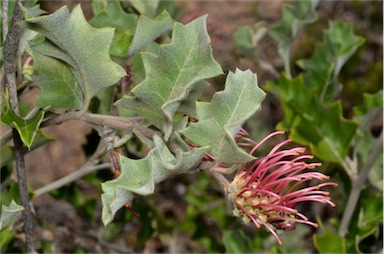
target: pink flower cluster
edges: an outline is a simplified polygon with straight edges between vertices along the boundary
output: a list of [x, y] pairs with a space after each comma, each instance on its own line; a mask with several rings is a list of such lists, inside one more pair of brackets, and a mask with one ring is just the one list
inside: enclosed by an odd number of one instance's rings
[[[305, 148], [301, 147], [282, 149], [283, 146], [291, 142], [291, 140], [286, 140], [274, 146], [267, 155], [258, 159], [251, 164], [244, 163], [228, 188], [228, 194], [234, 205], [234, 215], [242, 218], [243, 222], [247, 224], [251, 222], [258, 228], [262, 225], [270, 231], [275, 237], [280, 245], [282, 242], [277, 233], [278, 231], [290, 231], [295, 229], [295, 223], [302, 223], [317, 227], [316, 223], [309, 221], [307, 217], [295, 209], [295, 205], [300, 202], [309, 201], [324, 203], [334, 206], [336, 205], [329, 199], [329, 193], [323, 190], [323, 187], [330, 186], [337, 186], [337, 184], [332, 182], [319, 183], [314, 186], [308, 186], [310, 180], [315, 179], [319, 181], [328, 180], [329, 177], [321, 173], [311, 170], [321, 165], [320, 163], [308, 163], [304, 161], [314, 158], [312, 155], [305, 154]], [[272, 133], [258, 143], [248, 138], [248, 133], [242, 129], [237, 137], [239, 146], [253, 146], [250, 152], [252, 154], [266, 141], [273, 136], [285, 133], [281, 131]]]

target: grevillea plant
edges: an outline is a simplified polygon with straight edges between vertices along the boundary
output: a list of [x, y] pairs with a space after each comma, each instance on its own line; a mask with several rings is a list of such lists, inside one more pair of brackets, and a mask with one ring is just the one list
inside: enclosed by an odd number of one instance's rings
[[[256, 113], [265, 97], [265, 92], [259, 87], [256, 74], [249, 70], [237, 70], [227, 73], [224, 90], [215, 93], [209, 102], [198, 101], [209, 84], [206, 80], [223, 74], [223, 70], [213, 57], [210, 39], [206, 27], [206, 16], [199, 17], [186, 25], [173, 20], [167, 11], [160, 11], [158, 1], [143, 3], [139, 1], [131, 1], [129, 6], [137, 11], [127, 13], [118, 0], [112, 1], [93, 1], [94, 18], [87, 22], [79, 4], [70, 12], [66, 6], [49, 15], [43, 15], [39, 7], [30, 3], [24, 5], [18, 1], [15, 6], [15, 16], [4, 44], [4, 66], [11, 66], [25, 58], [23, 75], [13, 68], [5, 68], [5, 83], [7, 88], [3, 90], [3, 102], [1, 122], [14, 130], [12, 135], [2, 137], [2, 156], [5, 149], [14, 151], [16, 161], [23, 161], [22, 147], [16, 145], [19, 138], [28, 149], [33, 149], [50, 141], [42, 134], [45, 127], [73, 120], [86, 122], [98, 132], [102, 140], [101, 153], [95, 153], [85, 168], [110, 167], [116, 178], [101, 183], [102, 221], [106, 227], [121, 208], [130, 206], [137, 195], [145, 196], [155, 193], [157, 184], [175, 175], [184, 174], [197, 174], [201, 171], [206, 171], [216, 179], [233, 205], [233, 215], [240, 217], [245, 224], [253, 223], [256, 228], [263, 226], [273, 234], [279, 244], [283, 243], [278, 233], [294, 230], [297, 223], [318, 227], [316, 223], [309, 220], [303, 211], [297, 210], [296, 205], [303, 202], [317, 202], [335, 206], [329, 197], [328, 188], [337, 186], [318, 168], [322, 163], [310, 162], [313, 157], [304, 147], [292, 147], [283, 149], [292, 139], [278, 143], [266, 156], [254, 157], [255, 151], [271, 137], [285, 134], [281, 131], [272, 133], [259, 142], [253, 141], [241, 126]], [[309, 146], [319, 158], [341, 164], [346, 156], [348, 145], [356, 131], [357, 124], [339, 118], [339, 123], [346, 128], [346, 136], [320, 139], [330, 123], [310, 124], [315, 130], [314, 142], [300, 142]], [[35, 108], [26, 115], [21, 114], [19, 110], [16, 82], [11, 78], [17, 74], [28, 85], [33, 83], [40, 87]], [[1, 227], [7, 228], [24, 207], [24, 221], [32, 220], [24, 181], [19, 181], [19, 185], [22, 207], [13, 202], [2, 209]], [[300, 141], [309, 133], [300, 124], [313, 119], [305, 114], [302, 121], [287, 121], [280, 124], [281, 129], [295, 128], [290, 134], [293, 140]], [[309, 95], [298, 103], [290, 103], [289, 99], [284, 100], [284, 107], [291, 116], [311, 102], [315, 103]], [[325, 108], [313, 107], [313, 113], [338, 118], [338, 106], [334, 105]], [[123, 152], [134, 138], [146, 147], [146, 151], [133, 150], [135, 158]], [[28, 252], [34, 250], [33, 235], [30, 224], [25, 223]], [[59, 185], [49, 185], [33, 191], [35, 198], [65, 184]], [[16, 30], [19, 23], [23, 32], [33, 35], [26, 46], [25, 41], [18, 39]], [[294, 89], [305, 89], [303, 82], [308, 83], [313, 78], [309, 75], [297, 80]], [[26, 51], [23, 58], [9, 49], [20, 44], [25, 46]], [[103, 153], [107, 154], [110, 163], [98, 165]], [[326, 101], [334, 92], [326, 90], [323, 97]], [[238, 171], [232, 179], [224, 175], [234, 170]], [[282, 96], [291, 96], [281, 85]], [[137, 77], [125, 71], [142, 67], [134, 72]], [[11, 156], [2, 161], [2, 166], [11, 160]], [[276, 82], [287, 83], [286, 78], [282, 77]], [[333, 147], [332, 138], [341, 140]], [[335, 153], [327, 153], [326, 148], [335, 149]], [[15, 147], [9, 143], [13, 134]], [[22, 178], [22, 171], [18, 170], [18, 177]], [[16, 167], [24, 167], [23, 163], [18, 163]], [[307, 68], [313, 65], [303, 63]]]

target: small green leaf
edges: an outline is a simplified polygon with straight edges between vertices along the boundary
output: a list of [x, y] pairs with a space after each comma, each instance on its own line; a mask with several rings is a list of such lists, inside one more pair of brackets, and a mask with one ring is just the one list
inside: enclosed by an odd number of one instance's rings
[[381, 90], [374, 94], [364, 94], [364, 96], [363, 105], [354, 108], [354, 114], [357, 116], [362, 116], [369, 113], [371, 110], [375, 109], [379, 109], [383, 107], [383, 91]]
[[284, 120], [278, 124], [277, 128], [283, 130], [291, 130], [290, 137], [296, 142], [305, 145], [309, 145], [313, 154], [324, 160], [338, 163], [342, 165], [350, 147], [351, 142], [356, 133], [357, 125], [354, 121], [343, 118], [340, 101], [327, 106], [321, 105], [311, 93], [306, 93], [303, 77], [301, 75], [296, 78], [291, 80], [284, 76], [282, 76], [276, 81], [276, 85], [279, 89], [281, 99], [285, 114]]
[[313, 237], [316, 248], [319, 253], [348, 253], [346, 249], [347, 249], [346, 244], [346, 240], [343, 238], [332, 232], [328, 230], [327, 230], [321, 235], [317, 235], [316, 233]]
[[312, 57], [308, 59], [303, 59], [298, 61], [298, 65], [305, 70], [304, 78], [306, 86], [312, 90], [314, 94], [316, 94], [321, 101], [329, 102], [336, 97], [341, 90], [341, 85], [337, 80], [337, 78], [343, 65], [364, 42], [364, 38], [356, 36], [353, 32], [351, 24], [345, 24], [338, 22], [330, 22], [330, 28], [325, 32], [323, 42], [317, 44], [315, 51]]
[[29, 149], [33, 142], [45, 114], [44, 110], [40, 110], [35, 116], [29, 119], [25, 119], [17, 115], [12, 109], [9, 102], [8, 94], [5, 96], [6, 106], [4, 113], [0, 116], [0, 122], [1, 122], [7, 125], [13, 125], [18, 131], [22, 141]]
[[153, 193], [156, 184], [173, 175], [186, 173], [196, 168], [208, 150], [207, 148], [200, 148], [185, 152], [185, 151], [178, 150], [175, 155], [171, 153], [165, 143], [156, 135], [154, 139], [155, 146], [145, 158], [136, 161], [120, 155], [121, 171], [120, 176], [116, 179], [102, 183], [102, 189], [104, 193], [102, 196], [103, 207], [102, 218], [104, 224], [106, 225], [111, 222], [115, 213], [125, 204], [131, 202], [134, 193], [141, 195], [148, 195]]
[[254, 48], [254, 46], [252, 40], [252, 35], [251, 28], [248, 24], [247, 26], [242, 26], [236, 29], [235, 33], [234, 34], [234, 39], [237, 45], [245, 48], [250, 49]]
[[128, 53], [128, 57], [130, 57], [144, 48], [151, 42], [157, 38], [164, 33], [171, 30], [173, 26], [173, 20], [166, 11], [163, 11], [157, 18], [152, 20], [144, 16], [141, 16], [138, 22], [133, 40], [130, 46]]
[[337, 234], [326, 228], [321, 221], [320, 218], [317, 218], [318, 223], [321, 229], [322, 233], [321, 235], [317, 234], [313, 234], [313, 239], [315, 246], [317, 250], [320, 254], [325, 253], [323, 254], [334, 253], [354, 253], [355, 251], [354, 247], [355, 243], [355, 241], [351, 239], [347, 239], [343, 237], [341, 237]]
[[240, 230], [236, 231], [231, 231], [225, 230], [223, 236], [223, 242], [226, 249], [226, 253], [253, 253], [254, 251], [251, 247], [250, 241], [248, 237], [244, 234], [244, 232]]
[[356, 36], [353, 31], [353, 25], [350, 23], [343, 23], [335, 21], [331, 21], [329, 25], [329, 29], [325, 32], [326, 36], [330, 41], [334, 48], [336, 55], [339, 56], [335, 69], [335, 73], [338, 74], [341, 67], [346, 61], [357, 49], [360, 46], [365, 42], [364, 37]]
[[1, 253], [5, 253], [5, 250], [8, 244], [12, 239], [14, 235], [10, 228], [7, 228], [0, 232], [0, 251]]
[[104, 10], [105, 6], [105, 2], [102, 0], [93, 0], [92, 3], [92, 9], [94, 16], [97, 16], [100, 12]]
[[155, 19], [150, 19], [144, 16], [141, 16], [137, 24], [135, 34], [131, 45], [128, 52], [128, 57], [130, 57], [144, 48], [150, 43], [164, 33], [171, 30], [173, 26], [173, 21], [171, 17], [165, 10]]
[[82, 90], [84, 99], [82, 106], [88, 106], [90, 100], [100, 89], [111, 86], [126, 74], [123, 68], [111, 60], [109, 53], [109, 49], [113, 36], [113, 28], [108, 28], [96, 29], [88, 24], [82, 12], [80, 5], [77, 5], [70, 15], [67, 7], [63, 7], [51, 15], [29, 18], [26, 19], [26, 25], [30, 29], [40, 33], [46, 38], [44, 41], [32, 42], [31, 48], [36, 52], [62, 61], [69, 66], [77, 82], [80, 86]]
[[305, 70], [304, 77], [305, 83], [308, 89], [322, 101], [329, 101], [337, 95], [341, 90], [341, 84], [336, 81], [333, 77], [334, 65], [331, 52], [327, 44], [319, 42], [316, 46], [314, 53], [310, 59], [302, 59], [297, 62], [300, 67]]
[[376, 228], [374, 229], [379, 230], [379, 226], [383, 221], [383, 198], [382, 194], [371, 194], [370, 192], [369, 198], [363, 199], [362, 202], [362, 206], [359, 215], [358, 224], [358, 228], [363, 231], [370, 231], [371, 228]]
[[107, 1], [106, 7], [103, 3], [97, 3], [97, 1], [93, 1], [93, 5], [95, 16], [89, 23], [93, 26], [97, 28], [107, 27], [111, 27], [116, 28], [114, 33], [114, 37], [110, 49], [110, 53], [115, 56], [122, 57], [126, 55], [129, 47], [132, 41], [133, 36], [133, 32], [136, 26], [138, 17], [136, 14], [132, 14], [125, 12], [118, 0]]
[[2, 205], [1, 210], [0, 225], [0, 229], [1, 231], [12, 224], [24, 209], [23, 207], [17, 204], [16, 204], [14, 200], [12, 200], [10, 204], [8, 206]]
[[318, 18], [315, 10], [319, 0], [301, 0], [303, 1], [298, 1], [294, 4], [296, 5], [286, 4], [283, 5], [282, 16], [282, 20], [277, 24], [273, 26], [269, 29], [269, 34], [279, 43], [278, 47], [278, 51], [284, 62], [285, 70], [288, 76], [290, 76], [290, 49], [291, 43], [303, 26], [306, 24], [314, 22]]
[[146, 77], [144, 81], [135, 87], [132, 91], [133, 96], [126, 96], [115, 103], [115, 105], [126, 108], [143, 116], [152, 124], [165, 132], [165, 139], [168, 139], [172, 131], [172, 124], [174, 115], [182, 102], [188, 100], [191, 91], [195, 91], [200, 86], [199, 82], [205, 79], [216, 76], [222, 73], [221, 66], [212, 58], [212, 51], [208, 34], [206, 30], [206, 17], [201, 17], [186, 25], [175, 23], [172, 38], [172, 42], [161, 47], [158, 55], [147, 53], [143, 53], [142, 57], [146, 72]]
[[256, 75], [249, 70], [243, 71], [237, 69], [235, 73], [230, 72], [227, 78], [224, 91], [216, 93], [210, 103], [204, 102], [197, 102], [197, 109], [199, 122], [193, 123], [180, 133], [199, 146], [210, 146], [210, 152], [215, 156], [217, 161], [231, 164], [234, 163], [240, 163], [252, 160], [254, 157], [241, 150], [236, 144], [234, 138], [240, 129], [244, 122], [252, 116], [260, 106], [265, 94], [258, 86]]

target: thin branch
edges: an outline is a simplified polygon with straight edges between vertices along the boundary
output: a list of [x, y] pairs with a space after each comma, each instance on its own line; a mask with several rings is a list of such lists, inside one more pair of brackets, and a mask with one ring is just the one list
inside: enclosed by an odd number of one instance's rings
[[217, 172], [213, 170], [209, 170], [208, 172], [209, 172], [211, 176], [213, 176], [224, 190], [228, 190], [228, 189], [230, 185], [230, 183], [227, 178], [225, 178], [222, 174]]
[[[17, 91], [16, 80], [16, 62], [20, 36], [20, 26], [16, 23], [22, 19], [22, 11], [19, 4], [24, 4], [26, 0], [16, 0], [15, 7], [10, 28], [5, 39], [3, 51], [4, 57], [5, 82], [8, 89], [11, 107], [16, 114], [19, 115], [19, 111]], [[23, 149], [23, 143], [17, 130], [13, 128], [13, 133], [16, 167], [21, 204], [25, 208], [22, 214], [23, 218], [27, 252], [30, 253], [35, 253], [35, 244], [33, 228], [34, 226], [33, 216], [31, 210], [28, 193], [27, 182]], [[2, 25], [7, 27], [8, 20]]]
[[69, 121], [74, 120], [80, 120], [81, 118], [85, 113], [84, 111], [77, 111], [73, 112], [74, 111], [70, 112], [53, 117], [43, 122], [40, 126], [42, 128], [47, 126], [56, 125]]
[[16, 57], [19, 44], [20, 28], [17, 23], [19, 21], [22, 19], [22, 11], [19, 5], [19, 3], [23, 5], [26, 0], [17, 0], [15, 4], [15, 8], [10, 28], [4, 43], [3, 53], [4, 61], [5, 76], [9, 94], [10, 102], [12, 108], [16, 114], [19, 114], [17, 93], [16, 80]]
[[3, 1], [2, 10], [2, 32], [3, 44], [5, 40], [8, 32], [8, 0], [1, 0]]
[[162, 136], [161, 132], [136, 124], [139, 122], [145, 121], [143, 117], [124, 117], [118, 116], [102, 115], [87, 113], [81, 115], [77, 114], [74, 114], [78, 112], [71, 112], [72, 114], [68, 113], [51, 119], [45, 122], [40, 126], [44, 127], [53, 124], [57, 124], [64, 121], [73, 120], [82, 120], [94, 125], [105, 126], [114, 129], [129, 131], [135, 129], [145, 136], [148, 137], [152, 137], [156, 134]]
[[74, 233], [80, 236], [85, 237], [89, 239], [98, 244], [104, 248], [106, 248], [109, 250], [111, 250], [123, 253], [134, 253], [132, 248], [126, 247], [119, 245], [111, 243], [106, 242], [96, 236], [86, 232], [80, 230], [74, 229]]
[[104, 163], [94, 166], [84, 166], [72, 173], [62, 178], [34, 191], [35, 197], [35, 198], [47, 193], [48, 193], [54, 190], [62, 187], [79, 179], [88, 174], [96, 171], [110, 168], [110, 164], [108, 163]]
[[14, 150], [15, 152], [17, 177], [20, 197], [21, 202], [24, 209], [22, 215], [23, 220], [24, 224], [24, 230], [26, 239], [27, 253], [35, 253], [35, 245], [34, 234], [33, 230], [34, 224], [33, 214], [32, 214], [29, 200], [26, 175], [25, 168], [25, 163], [23, 151], [23, 143], [17, 130], [13, 127]]
[[92, 172], [104, 169], [110, 168], [110, 164], [108, 163], [101, 164], [99, 165], [94, 165], [99, 162], [99, 158], [103, 155], [105, 150], [105, 146], [103, 142], [99, 142], [98, 146], [96, 150], [86, 164], [84, 164], [81, 168], [70, 174], [60, 179], [45, 186], [34, 191], [35, 197], [37, 197], [66, 185], [74, 181], [79, 179], [88, 174]]
[[0, 138], [0, 147], [1, 147], [7, 143], [12, 139], [12, 129], [10, 129], [6, 131]]
[[348, 233], [348, 229], [359, 198], [361, 192], [364, 186], [366, 180], [368, 176], [369, 172], [372, 168], [376, 160], [379, 155], [383, 150], [383, 131], [380, 136], [368, 159], [356, 179], [352, 179], [352, 190], [349, 196], [345, 210], [339, 230], [338, 234], [343, 237]]

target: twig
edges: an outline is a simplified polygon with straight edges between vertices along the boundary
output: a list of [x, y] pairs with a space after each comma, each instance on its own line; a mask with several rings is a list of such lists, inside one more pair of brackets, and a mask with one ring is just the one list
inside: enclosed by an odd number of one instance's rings
[[18, 184], [20, 197], [21, 202], [24, 208], [22, 216], [24, 224], [24, 230], [26, 239], [27, 253], [35, 253], [35, 243], [33, 230], [34, 222], [29, 201], [25, 168], [25, 163], [23, 151], [23, 143], [17, 130], [14, 127], [13, 129], [14, 149], [15, 153]]
[[94, 166], [84, 166], [72, 173], [62, 178], [34, 191], [35, 197], [35, 198], [59, 188], [79, 179], [88, 174], [96, 171], [110, 168], [110, 164], [108, 163], [105, 163]]
[[11, 106], [15, 113], [19, 114], [17, 93], [16, 82], [16, 57], [19, 44], [20, 28], [17, 23], [19, 21], [22, 19], [22, 11], [18, 3], [24, 4], [25, 0], [17, 0], [15, 4], [15, 8], [10, 28], [5, 40], [4, 43], [3, 53], [6, 83], [8, 88], [10, 101]]
[[79, 120], [85, 113], [86, 112], [82, 110], [82, 111], [69, 112], [64, 114], [59, 115], [49, 119], [43, 122], [40, 126], [42, 128], [47, 126], [56, 125], [63, 123], [67, 121], [74, 120]]
[[130, 131], [134, 129], [138, 130], [142, 134], [147, 137], [152, 137], [156, 134], [162, 136], [161, 132], [143, 126], [136, 124], [139, 122], [144, 121], [144, 117], [126, 117], [106, 115], [101, 115], [89, 113], [82, 113], [78, 112], [71, 112], [61, 115], [52, 118], [42, 123], [40, 127], [47, 127], [45, 126], [55, 125], [71, 120], [82, 120], [89, 123], [93, 125], [106, 126], [114, 129]]
[[100, 170], [109, 168], [111, 164], [107, 163], [105, 163], [98, 165], [94, 165], [99, 162], [99, 158], [103, 155], [105, 150], [105, 145], [101, 142], [100, 141], [96, 150], [87, 163], [81, 167], [81, 168], [70, 174], [60, 179], [45, 186], [34, 191], [35, 197], [37, 197], [50, 192], [83, 177], [84, 176], [92, 172]]
[[[19, 46], [20, 28], [17, 23], [22, 19], [22, 11], [19, 4], [24, 4], [25, 0], [16, 0], [14, 12], [10, 28], [5, 40], [3, 52], [4, 56], [4, 62], [5, 78], [8, 89], [11, 107], [16, 114], [19, 115], [18, 99], [17, 95], [16, 78], [16, 61], [18, 46]], [[24, 229], [26, 240], [27, 253], [35, 253], [35, 244], [33, 231], [34, 223], [29, 200], [25, 167], [25, 162], [23, 152], [23, 144], [21, 139], [17, 130], [13, 128], [13, 136], [15, 148], [15, 155], [16, 167], [18, 182], [21, 203], [24, 208], [23, 215]], [[3, 26], [3, 27], [8, 25], [7, 19]]]
[[0, 147], [1, 147], [7, 143], [12, 139], [12, 129], [10, 129], [6, 131], [4, 135], [0, 137]]
[[3, 44], [5, 40], [8, 32], [8, 0], [3, 0], [2, 11], [2, 28]]
[[349, 196], [345, 210], [339, 230], [338, 234], [343, 237], [347, 234], [351, 219], [355, 210], [360, 194], [363, 188], [369, 172], [372, 168], [376, 160], [379, 155], [383, 150], [383, 132], [379, 137], [376, 144], [371, 153], [369, 157], [359, 174], [357, 178], [352, 179], [352, 190]]
[[74, 228], [74, 233], [80, 236], [85, 237], [100, 245], [105, 248], [119, 252], [124, 253], [134, 253], [132, 248], [128, 248], [116, 244], [108, 243], [104, 241], [98, 237], [89, 233], [75, 229]]

